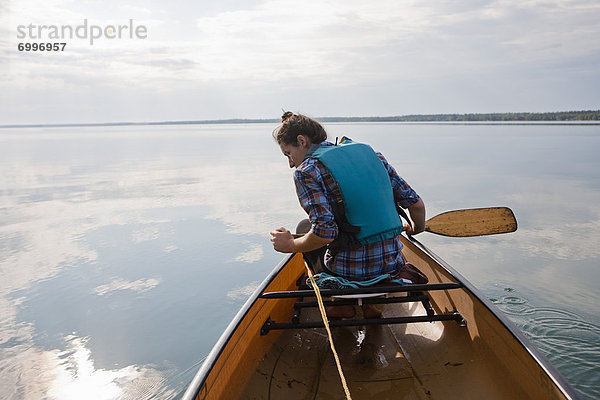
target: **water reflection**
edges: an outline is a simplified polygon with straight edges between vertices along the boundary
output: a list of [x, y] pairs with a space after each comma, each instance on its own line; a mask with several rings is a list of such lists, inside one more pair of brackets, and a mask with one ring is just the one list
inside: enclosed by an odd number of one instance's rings
[[234, 288], [227, 292], [226, 296], [231, 300], [246, 301], [250, 295], [252, 295], [258, 287], [260, 283], [259, 281], [254, 281], [245, 286], [241, 287]]
[[[539, 307], [533, 306], [521, 293], [511, 289], [511, 295], [503, 295], [490, 298], [494, 303], [515, 322], [519, 329], [535, 343], [557, 369], [562, 370], [568, 370], [572, 385], [591, 398], [600, 398], [600, 375], [598, 375], [598, 367], [600, 363], [600, 349], [598, 345], [600, 341], [600, 326], [585, 320], [575, 312], [568, 312], [557, 308]], [[509, 291], [505, 288], [505, 292]]]
[[93, 290], [97, 295], [101, 296], [111, 292], [122, 290], [130, 290], [139, 293], [143, 293], [154, 288], [160, 283], [160, 279], [155, 278], [143, 279], [139, 279], [135, 281], [128, 281], [122, 278], [117, 277], [112, 279], [110, 283], [98, 286]]
[[3, 370], [3, 377], [7, 378], [6, 373], [18, 378], [18, 385], [2, 385], [2, 398], [44, 398], [61, 400], [76, 399], [146, 399], [157, 398], [168, 399], [174, 396], [175, 392], [166, 388], [163, 374], [148, 366], [139, 366], [131, 365], [123, 368], [110, 370], [96, 368], [90, 350], [86, 347], [87, 339], [72, 335], [65, 338], [68, 350], [62, 351], [54, 350], [46, 351], [33, 347], [11, 358], [2, 360], [22, 368]]
[[[126, 132], [111, 137], [34, 133], [28, 135], [0, 135], [3, 146], [0, 174], [3, 183], [0, 189], [0, 372], [2, 379], [0, 397], [20, 399], [55, 398], [169, 398], [192, 378], [194, 369], [187, 371], [187, 376], [169, 376], [167, 364], [176, 362], [180, 371], [196, 364], [231, 318], [223, 309], [223, 297], [237, 304], [227, 312], [234, 313], [258, 284], [258, 280], [248, 284], [247, 276], [263, 276], [276, 262], [267, 262], [261, 269], [241, 271], [203, 289], [202, 296], [196, 294], [202, 273], [226, 264], [223, 274], [277, 255], [264, 256], [270, 229], [283, 222], [295, 223], [301, 210], [289, 206], [295, 199], [289, 171], [274, 161], [251, 163], [243, 167], [225, 157], [213, 164], [206, 162], [214, 151], [199, 145], [190, 157], [160, 152], [161, 146], [140, 151], [137, 146], [153, 136], [132, 136]], [[223, 239], [227, 234], [243, 238], [235, 247]], [[199, 324], [188, 332], [172, 333], [171, 327], [179, 328]], [[193, 133], [183, 135], [183, 144], [200, 139]], [[65, 336], [65, 330], [86, 332], [84, 337]], [[210, 326], [203, 327], [203, 315], [215, 315]], [[161, 133], [153, 138], [162, 144], [169, 138]], [[88, 345], [88, 338], [95, 344], [95, 361]], [[260, 147], [273, 146], [268, 134]], [[267, 192], [280, 194], [265, 199], [265, 187], [271, 185]], [[187, 322], [187, 315], [198, 315], [199, 321]], [[101, 155], [103, 147], [117, 149]], [[129, 365], [115, 370], [114, 365]], [[279, 160], [274, 146], [272, 155]], [[134, 145], [126, 149], [133, 137]], [[255, 184], [259, 175], [262, 185]], [[238, 281], [238, 289], [230, 289]]]
[[255, 263], [259, 261], [263, 258], [264, 253], [262, 244], [255, 243], [244, 241], [241, 246], [243, 250], [241, 254], [236, 256], [233, 260], [234, 261], [249, 263]]

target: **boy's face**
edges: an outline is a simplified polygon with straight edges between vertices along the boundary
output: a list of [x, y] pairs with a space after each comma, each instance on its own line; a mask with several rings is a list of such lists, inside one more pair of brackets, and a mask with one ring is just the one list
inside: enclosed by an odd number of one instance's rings
[[281, 143], [280, 146], [282, 152], [284, 156], [288, 158], [290, 168], [297, 168], [302, 162], [311, 145], [310, 141], [302, 135], [298, 135], [297, 139], [298, 141], [297, 145], [288, 145]]

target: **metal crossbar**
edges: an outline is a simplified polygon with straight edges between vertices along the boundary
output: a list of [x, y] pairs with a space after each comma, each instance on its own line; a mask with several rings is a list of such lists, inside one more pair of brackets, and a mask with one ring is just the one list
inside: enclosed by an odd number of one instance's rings
[[[463, 287], [464, 286], [460, 283], [449, 282], [451, 283], [425, 284], [416, 284], [389, 286], [385, 286], [369, 287], [353, 289], [321, 289], [321, 295], [325, 297], [343, 295], [363, 294], [382, 293], [410, 292], [454, 289]], [[314, 296], [314, 290], [296, 290], [292, 291], [268, 292], [262, 294], [258, 297], [266, 299], [287, 298], [298, 298]]]
[[[396, 317], [369, 319], [358, 319], [336, 320], [328, 321], [331, 327], [375, 325], [392, 324], [401, 324], [422, 322], [445, 321], [455, 321], [461, 324], [464, 324], [464, 319], [459, 313], [455, 312], [454, 313], [429, 316], [428, 315], [422, 316]], [[261, 329], [260, 333], [262, 337], [267, 334], [272, 330], [291, 329], [300, 329], [323, 328], [325, 324], [321, 321], [278, 323], [268, 318]]]
[[[421, 302], [426, 311], [427, 315], [365, 319], [357, 319], [335, 320], [329, 321], [330, 327], [356, 326], [390, 324], [401, 324], [440, 321], [449, 321], [453, 320], [462, 325], [466, 324], [464, 319], [457, 311], [440, 315], [436, 315], [430, 304], [430, 297], [422, 292], [455, 289], [463, 287], [462, 283], [448, 282], [433, 284], [417, 284], [369, 287], [339, 290], [335, 289], [321, 289], [320, 294], [325, 297], [351, 295], [385, 294], [390, 293], [407, 292], [408, 296], [394, 297], [385, 297], [349, 298], [323, 302], [327, 306], [335, 306], [365, 304], [382, 304], [412, 302]], [[300, 313], [302, 309], [309, 307], [318, 307], [317, 301], [301, 301], [296, 302], [294, 306], [295, 312], [290, 323], [278, 323], [269, 317], [260, 330], [261, 335], [267, 335], [271, 330], [325, 328], [324, 321], [310, 321], [300, 322]], [[314, 297], [315, 293], [312, 289], [307, 290], [300, 290], [262, 293], [259, 297], [265, 299], [273, 299]]]

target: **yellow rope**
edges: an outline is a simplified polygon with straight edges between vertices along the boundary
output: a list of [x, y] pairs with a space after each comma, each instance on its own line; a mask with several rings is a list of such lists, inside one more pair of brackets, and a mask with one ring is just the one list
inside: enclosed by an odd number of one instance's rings
[[316, 283], [313, 276], [312, 272], [309, 267], [305, 261], [305, 265], [308, 273], [309, 279], [314, 289], [323, 321], [329, 338], [329, 343], [335, 359], [338, 371], [347, 400], [351, 400], [351, 396], [344, 376], [339, 358], [335, 348], [326, 313], [322, 298], [320, 292], [319, 288]]

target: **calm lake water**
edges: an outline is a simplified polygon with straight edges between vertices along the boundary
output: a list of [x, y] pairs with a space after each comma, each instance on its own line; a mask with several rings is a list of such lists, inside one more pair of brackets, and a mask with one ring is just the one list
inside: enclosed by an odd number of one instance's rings
[[[0, 399], [169, 399], [179, 397], [230, 320], [263, 278], [283, 257], [271, 248], [268, 232], [281, 225], [292, 229], [304, 215], [296, 198], [290, 169], [270, 135], [276, 124], [218, 125], [0, 129]], [[446, 238], [424, 233], [417, 238], [457, 269], [508, 315], [587, 399], [600, 398], [600, 159], [600, 125], [479, 125], [366, 123], [325, 125], [332, 138], [343, 135], [368, 143], [382, 152], [427, 203], [428, 217], [452, 209], [495, 206], [511, 206], [520, 224], [514, 234], [473, 238]]]

